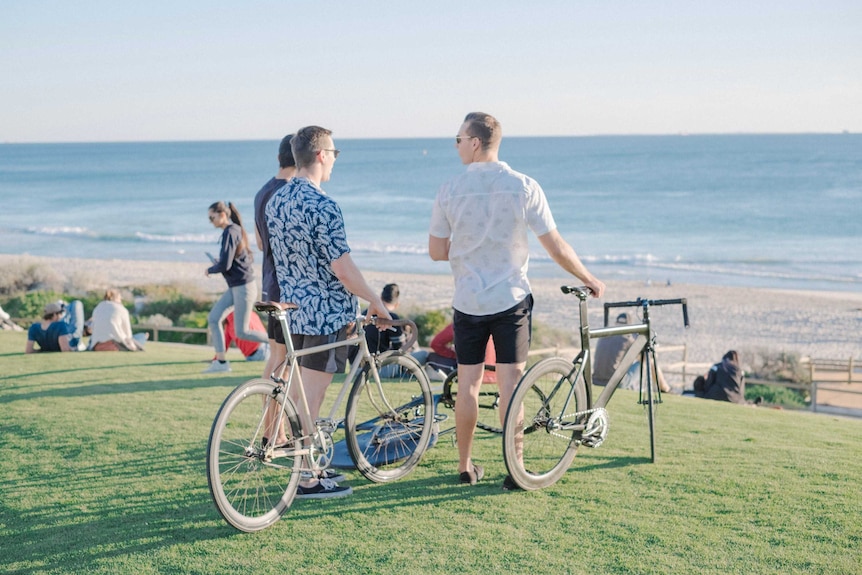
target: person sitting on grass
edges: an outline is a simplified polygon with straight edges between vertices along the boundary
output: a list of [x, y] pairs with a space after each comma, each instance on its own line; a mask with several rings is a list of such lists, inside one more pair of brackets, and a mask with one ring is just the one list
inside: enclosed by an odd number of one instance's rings
[[730, 350], [723, 357], [721, 361], [712, 366], [706, 376], [698, 376], [694, 383], [695, 396], [720, 401], [724, 401], [746, 405], [744, 374], [741, 368], [738, 353], [734, 350]]
[[108, 289], [105, 293], [103, 300], [94, 309], [90, 323], [92, 331], [88, 348], [94, 351], [143, 351], [145, 341], [149, 338], [147, 333], [132, 334], [129, 312], [122, 303], [122, 299], [120, 291], [116, 289]]
[[51, 352], [63, 352], [78, 351], [83, 331], [83, 305], [80, 300], [75, 300], [67, 310], [65, 302], [60, 301], [47, 304], [44, 308], [42, 320], [31, 325], [28, 331], [28, 337], [24, 353]]

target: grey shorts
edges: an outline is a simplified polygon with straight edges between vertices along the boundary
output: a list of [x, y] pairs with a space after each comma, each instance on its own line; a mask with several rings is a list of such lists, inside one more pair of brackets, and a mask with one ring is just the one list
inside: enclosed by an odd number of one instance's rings
[[[346, 345], [329, 350], [300, 357], [299, 361], [301, 366], [313, 370], [328, 373], [342, 373], [346, 366], [349, 347]], [[345, 340], [347, 335], [347, 325], [335, 333], [322, 335], [314, 335], [292, 334], [291, 337], [294, 349], [298, 351], [307, 348]]]

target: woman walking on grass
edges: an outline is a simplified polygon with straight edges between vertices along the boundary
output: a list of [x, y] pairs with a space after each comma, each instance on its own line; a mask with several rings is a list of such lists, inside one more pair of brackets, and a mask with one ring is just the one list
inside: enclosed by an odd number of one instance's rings
[[236, 334], [238, 338], [263, 343], [268, 343], [267, 333], [260, 331], [252, 331], [249, 327], [253, 304], [258, 295], [252, 266], [253, 258], [239, 212], [231, 202], [215, 202], [209, 208], [209, 219], [214, 226], [223, 230], [219, 256], [206, 271], [206, 275], [221, 273], [227, 282], [229, 288], [214, 305], [208, 316], [208, 325], [217, 357], [203, 373], [230, 372], [231, 368], [225, 357], [225, 341], [222, 323], [232, 307], [234, 308]]

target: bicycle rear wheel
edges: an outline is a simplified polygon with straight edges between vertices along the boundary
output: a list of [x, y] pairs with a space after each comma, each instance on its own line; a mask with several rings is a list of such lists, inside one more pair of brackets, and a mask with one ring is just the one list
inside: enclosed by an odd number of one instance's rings
[[[279, 519], [291, 504], [298, 486], [302, 456], [297, 453], [301, 446], [299, 418], [292, 402], [270, 381], [259, 379], [240, 384], [224, 401], [212, 425], [207, 451], [207, 476], [210, 493], [221, 516], [236, 529], [247, 532], [259, 531], [269, 526]], [[276, 420], [283, 426], [289, 441], [280, 445], [264, 444], [263, 438], [276, 439]]]
[[432, 395], [427, 377], [421, 366], [410, 356], [393, 353], [381, 355], [376, 361], [380, 380], [379, 386], [371, 374], [370, 367], [366, 365], [357, 375], [349, 395], [345, 426], [345, 434], [348, 450], [357, 468], [364, 477], [375, 482], [387, 482], [401, 478], [411, 471], [419, 461], [431, 442], [435, 421]]
[[[499, 390], [497, 384], [483, 383], [480, 389], [478, 418], [476, 426], [481, 429], [494, 433], [503, 433], [500, 421]], [[451, 373], [444, 382], [441, 401], [445, 406], [453, 409], [457, 398], [458, 388], [457, 370]]]
[[576, 440], [583, 427], [584, 417], [574, 414], [588, 410], [586, 390], [582, 378], [573, 379], [573, 363], [561, 358], [549, 358], [539, 362], [528, 370], [517, 386], [507, 412], [504, 427], [504, 459], [509, 474], [518, 486], [526, 490], [536, 490], [552, 485], [565, 473], [576, 455], [579, 444]]

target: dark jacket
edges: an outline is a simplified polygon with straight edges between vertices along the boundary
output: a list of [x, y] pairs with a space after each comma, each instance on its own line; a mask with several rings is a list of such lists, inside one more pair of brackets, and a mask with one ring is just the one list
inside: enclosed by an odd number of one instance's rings
[[740, 404], [745, 404], [745, 390], [744, 375], [738, 362], [729, 357], [725, 356], [720, 363], [713, 365], [704, 381], [702, 397], [720, 401], [725, 401]]
[[231, 223], [223, 230], [219, 259], [208, 270], [209, 274], [222, 273], [229, 287], [235, 287], [247, 284], [254, 279], [253, 273], [251, 253], [248, 249], [241, 252], [238, 249], [242, 240], [242, 230], [237, 224]]

